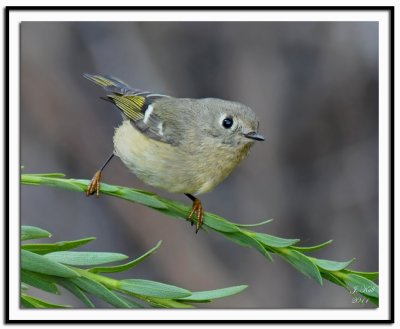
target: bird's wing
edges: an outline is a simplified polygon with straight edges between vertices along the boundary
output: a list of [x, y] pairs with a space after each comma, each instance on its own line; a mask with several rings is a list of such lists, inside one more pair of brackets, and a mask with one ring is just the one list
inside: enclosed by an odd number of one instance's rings
[[161, 98], [169, 98], [169, 96], [142, 91], [131, 87], [120, 80], [114, 77], [102, 75], [93, 75], [85, 73], [83, 76], [89, 80], [102, 87], [109, 93], [104, 99], [109, 101], [116, 105], [127, 118], [131, 121], [134, 126], [149, 137], [164, 142], [174, 144], [175, 142], [164, 135], [163, 127], [163, 123], [159, 116], [155, 115], [153, 105], [155, 101]]

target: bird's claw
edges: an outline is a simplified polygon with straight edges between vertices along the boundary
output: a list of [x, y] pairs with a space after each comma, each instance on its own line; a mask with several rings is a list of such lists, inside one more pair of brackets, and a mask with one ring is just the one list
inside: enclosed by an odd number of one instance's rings
[[101, 172], [100, 170], [96, 172], [93, 177], [87, 188], [86, 194], [87, 196], [92, 195], [95, 193], [96, 193], [96, 197], [99, 197], [100, 190]]
[[192, 226], [194, 223], [194, 222], [192, 218], [194, 214], [197, 214], [196, 233], [198, 232], [201, 227], [203, 223], [204, 215], [204, 211], [200, 200], [196, 198], [193, 201], [193, 205], [190, 213], [188, 217], [188, 220], [190, 220]]

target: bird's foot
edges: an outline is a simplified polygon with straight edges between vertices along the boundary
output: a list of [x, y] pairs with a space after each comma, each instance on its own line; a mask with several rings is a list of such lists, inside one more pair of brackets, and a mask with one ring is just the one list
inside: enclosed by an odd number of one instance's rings
[[190, 213], [188, 217], [188, 220], [190, 220], [192, 226], [194, 223], [194, 222], [192, 218], [195, 214], [197, 214], [196, 218], [197, 216], [196, 230], [195, 232], [197, 233], [201, 227], [203, 223], [204, 215], [204, 210], [200, 200], [196, 198], [194, 198], [193, 201], [193, 205]]
[[86, 194], [87, 196], [92, 195], [95, 193], [96, 193], [96, 197], [99, 197], [100, 189], [101, 174], [101, 170], [98, 170], [94, 175], [90, 183], [87, 188]]

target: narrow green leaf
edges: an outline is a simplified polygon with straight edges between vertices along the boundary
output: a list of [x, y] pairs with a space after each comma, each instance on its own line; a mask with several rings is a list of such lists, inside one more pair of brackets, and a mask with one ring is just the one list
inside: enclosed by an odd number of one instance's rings
[[243, 247], [251, 248], [252, 246], [250, 242], [251, 239], [257, 243], [265, 250], [265, 249], [258, 241], [251, 238], [252, 237], [247, 236], [241, 232], [223, 233], [221, 232], [223, 235], [233, 242]]
[[69, 280], [68, 279], [58, 278], [57, 283], [69, 291], [86, 305], [87, 307], [91, 308], [95, 308], [95, 306], [92, 302], [82, 290], [76, 285]]
[[176, 301], [178, 301], [190, 304], [203, 304], [210, 303], [213, 301], [209, 299], [199, 300], [193, 300], [187, 299], [189, 300], [183, 299], [176, 299]]
[[135, 294], [154, 297], [175, 299], [185, 297], [191, 295], [191, 292], [185, 289], [170, 285], [153, 281], [148, 280], [134, 279], [129, 279], [125, 280], [120, 280], [120, 288]]
[[315, 246], [305, 247], [295, 246], [291, 246], [291, 248], [296, 250], [300, 252], [311, 252], [319, 250], [325, 247], [333, 242], [333, 240], [329, 240], [329, 241], [323, 243]]
[[31, 176], [42, 177], [59, 178], [64, 178], [65, 176], [65, 174], [61, 173], [49, 173], [33, 174], [31, 173], [27, 175]]
[[371, 297], [372, 296], [367, 296], [363, 295], [367, 298], [368, 298], [369, 301], [378, 306], [379, 306], [379, 298]]
[[37, 227], [31, 226], [21, 226], [21, 240], [23, 241], [35, 239], [47, 238], [51, 237], [51, 233], [47, 231]]
[[108, 263], [122, 260], [128, 258], [128, 256], [119, 253], [103, 252], [89, 252], [67, 251], [58, 251], [43, 255], [48, 259], [61, 263], [69, 265], [94, 265]]
[[[181, 219], [187, 219], [189, 212], [185, 213], [186, 212], [181, 211], [175, 207], [170, 206], [166, 203], [168, 206], [168, 208], [166, 209], [159, 209], [153, 208], [166, 216], [168, 216], [171, 218], [176, 220]], [[204, 228], [204, 224], [202, 228], [203, 230]]]
[[251, 232], [251, 235], [260, 242], [266, 245], [271, 247], [275, 247], [279, 248], [291, 246], [300, 241], [299, 239], [287, 239], [281, 238], [263, 233], [253, 232]]
[[249, 286], [246, 285], [239, 285], [241, 286], [236, 286], [218, 289], [214, 290], [205, 291], [191, 292], [193, 293], [189, 296], [183, 298], [179, 298], [179, 300], [184, 301], [189, 301], [193, 302], [204, 301], [212, 300], [225, 297], [231, 296], [237, 294], [241, 292]]
[[226, 233], [238, 232], [239, 230], [235, 225], [220, 217], [216, 215], [208, 213], [206, 213], [204, 217], [204, 224], [214, 229], [215, 230]]
[[166, 205], [167, 209], [155, 209], [158, 211], [162, 213], [172, 217], [175, 218], [179, 217], [180, 218], [187, 219], [189, 212], [190, 214], [190, 209], [188, 206], [176, 201], [172, 201], [167, 199], [162, 198], [158, 198]]
[[42, 185], [38, 182], [34, 183], [35, 182], [26, 181], [21, 183], [25, 185], [35, 186], [39, 186]]
[[132, 300], [132, 299], [127, 297], [127, 296], [117, 292], [117, 295], [131, 307], [129, 308], [144, 308], [144, 306], [136, 301]]
[[24, 294], [22, 296], [21, 294], [20, 300], [21, 306], [24, 308], [30, 308], [28, 309], [36, 308], [35, 305], [35, 303], [32, 303], [28, 298], [27, 300], [25, 296], [28, 296]]
[[149, 256], [157, 251], [157, 250], [160, 246], [162, 242], [163, 241], [159, 241], [156, 246], [151, 249], [141, 256], [137, 258], [130, 262], [121, 265], [104, 267], [97, 267], [89, 269], [88, 271], [94, 273], [113, 273], [125, 271], [137, 265], [147, 258]]
[[337, 277], [332, 274], [333, 273], [322, 271], [321, 274], [323, 278], [337, 285], [341, 286], [347, 290], [351, 291], [350, 290], [344, 282]]
[[356, 292], [360, 293], [366, 296], [372, 297], [379, 298], [379, 288], [377, 284], [372, 281], [367, 279], [364, 277], [358, 275], [352, 274], [343, 274], [341, 277], [344, 282]]
[[56, 243], [50, 244], [26, 244], [21, 246], [22, 249], [31, 251], [32, 252], [39, 254], [45, 254], [50, 252], [61, 251], [71, 250], [86, 244], [96, 239], [96, 238], [92, 237], [88, 237], [83, 239], [71, 241], [61, 241]]
[[344, 262], [333, 261], [329, 260], [321, 259], [311, 258], [317, 266], [328, 271], [339, 271], [344, 269], [350, 265], [355, 259], [354, 258], [351, 260]]
[[85, 186], [81, 184], [77, 184], [71, 179], [58, 178], [41, 176], [37, 176], [29, 174], [21, 174], [21, 184], [39, 185], [54, 186], [52, 187], [62, 188], [75, 191], [84, 192], [86, 191], [87, 185]]
[[322, 278], [320, 273], [316, 265], [304, 255], [297, 251], [287, 248], [285, 249], [279, 250], [279, 255], [288, 261], [288, 262], [302, 273], [308, 277], [315, 279], [318, 283], [322, 285]]
[[21, 281], [32, 286], [47, 292], [55, 294], [60, 294], [58, 289], [54, 282], [51, 281], [51, 278], [42, 274], [37, 273], [26, 270], [21, 270]]
[[353, 274], [358, 275], [370, 280], [377, 280], [379, 277], [379, 272], [362, 272], [346, 269], [342, 271], [344, 272], [342, 273]]
[[36, 254], [26, 250], [21, 250], [21, 268], [27, 270], [40, 273], [57, 276], [70, 278], [80, 276], [76, 272], [69, 268], [63, 265], [46, 258], [44, 256]]
[[165, 209], [167, 208], [165, 204], [159, 200], [157, 196], [153, 195], [145, 194], [134, 189], [122, 188], [121, 186], [120, 191], [107, 193], [108, 194], [112, 195], [116, 195], [124, 199], [125, 199], [139, 203], [154, 208], [161, 209]]
[[252, 224], [247, 224], [235, 223], [231, 223], [239, 227], [255, 227], [264, 225], [273, 221], [273, 219], [269, 219], [258, 223]]
[[[36, 297], [34, 297], [29, 295], [23, 294], [22, 293], [21, 298], [24, 302], [22, 303], [25, 307], [25, 305], [29, 305], [34, 308], [69, 308], [72, 306], [66, 305], [62, 305], [48, 302], [43, 300]], [[25, 301], [26, 303], [26, 304], [24, 303]]]
[[85, 277], [80, 277], [78, 278], [73, 278], [70, 280], [80, 288], [89, 293], [94, 295], [112, 305], [116, 307], [123, 308], [131, 308], [127, 303], [117, 296], [117, 295], [100, 283]]
[[245, 234], [240, 231], [239, 232], [229, 233], [221, 233], [232, 241], [242, 246], [247, 247], [253, 247], [269, 260], [271, 261], [273, 260], [271, 256], [264, 246], [257, 240], [248, 235]]
[[25, 284], [22, 282], [21, 283], [21, 290], [25, 290], [23, 291], [29, 290], [29, 286]]
[[160, 307], [164, 308], [183, 309], [193, 308], [195, 306], [176, 300], [159, 298], [153, 297], [148, 297], [150, 298], [146, 301], [149, 303], [153, 306], [158, 308]]

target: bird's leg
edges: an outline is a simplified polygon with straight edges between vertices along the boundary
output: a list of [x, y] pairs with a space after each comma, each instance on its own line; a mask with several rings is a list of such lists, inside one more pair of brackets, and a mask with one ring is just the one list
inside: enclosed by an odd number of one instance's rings
[[110, 162], [114, 155], [114, 153], [111, 154], [111, 155], [102, 166], [94, 175], [90, 183], [87, 188], [86, 194], [87, 196], [92, 195], [96, 192], [96, 196], [99, 197], [100, 190], [100, 186], [101, 176], [102, 172], [109, 162]]
[[196, 233], [198, 232], [201, 227], [203, 223], [204, 215], [204, 210], [201, 201], [197, 198], [190, 194], [184, 194], [188, 197], [193, 201], [193, 203], [191, 211], [188, 217], [188, 220], [190, 220], [192, 225], [193, 225], [193, 220], [192, 218], [195, 213], [197, 213]]

